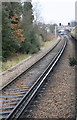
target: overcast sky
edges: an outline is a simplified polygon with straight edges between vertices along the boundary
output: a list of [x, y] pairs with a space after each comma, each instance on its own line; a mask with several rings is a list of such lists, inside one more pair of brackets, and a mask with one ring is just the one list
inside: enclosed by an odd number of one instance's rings
[[75, 20], [75, 4], [76, 0], [32, 0], [34, 4], [34, 2], [39, 2], [39, 3], [41, 7], [40, 8], [39, 6], [41, 15], [43, 18], [45, 23], [52, 23], [50, 22], [54, 23], [58, 23], [56, 24], [61, 23], [65, 25], [69, 22], [73, 20]]

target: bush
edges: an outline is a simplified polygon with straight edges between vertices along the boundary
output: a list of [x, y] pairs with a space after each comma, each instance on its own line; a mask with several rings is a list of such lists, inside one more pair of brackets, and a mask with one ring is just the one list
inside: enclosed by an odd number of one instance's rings
[[32, 45], [30, 49], [29, 53], [33, 54], [38, 52], [39, 51], [37, 47], [34, 45]]
[[21, 48], [20, 46], [19, 52], [24, 53], [28, 53], [26, 54], [31, 53], [32, 54], [38, 52], [40, 49], [40, 42], [36, 39], [35, 34], [33, 31], [27, 31], [25, 34], [25, 38], [27, 39], [23, 40], [25, 41], [21, 43]]
[[72, 66], [77, 65], [77, 59], [76, 61], [75, 57], [69, 57], [69, 62], [70, 66]]

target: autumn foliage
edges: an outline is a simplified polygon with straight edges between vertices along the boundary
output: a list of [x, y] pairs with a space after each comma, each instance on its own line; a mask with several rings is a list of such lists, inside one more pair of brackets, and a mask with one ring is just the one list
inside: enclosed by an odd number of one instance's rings
[[[34, 18], [33, 11], [32, 7], [33, 7], [31, 2], [24, 2], [24, 4], [23, 6], [21, 2], [3, 2], [2, 5], [2, 57], [5, 61], [6, 60], [13, 55], [16, 55], [12, 53], [32, 53], [32, 54], [39, 51], [40, 47], [39, 41], [38, 41], [36, 36], [36, 32], [34, 28], [33, 22]], [[21, 17], [22, 15], [22, 19]]]
[[17, 15], [16, 14], [11, 18], [12, 26], [11, 24], [11, 29], [14, 31], [12, 32], [15, 38], [20, 42], [24, 41], [25, 39], [24, 34], [23, 36], [23, 32], [24, 30], [19, 28], [20, 26]]

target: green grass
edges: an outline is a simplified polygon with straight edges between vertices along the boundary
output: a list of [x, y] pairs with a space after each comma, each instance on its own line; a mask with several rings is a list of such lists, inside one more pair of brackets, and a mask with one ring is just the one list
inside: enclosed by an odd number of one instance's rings
[[71, 33], [73, 34], [77, 34], [77, 28], [76, 28], [72, 30]]
[[2, 70], [0, 72], [4, 71], [10, 68], [11, 67], [12, 67], [17, 64], [21, 62], [23, 60], [29, 57], [30, 56], [32, 55], [30, 54], [26, 55], [28, 54], [19, 54], [16, 56], [14, 56], [9, 59], [5, 62], [2, 63]]
[[53, 41], [48, 41], [44, 42], [44, 45], [43, 46], [45, 47], [53, 43], [51, 42]]
[[75, 33], [77, 33], [77, 28], [75, 28]]

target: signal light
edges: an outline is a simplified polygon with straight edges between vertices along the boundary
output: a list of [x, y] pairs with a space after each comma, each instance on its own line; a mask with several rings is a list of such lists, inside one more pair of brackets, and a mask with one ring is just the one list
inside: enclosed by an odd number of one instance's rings
[[61, 23], [59, 23], [59, 26], [61, 26]]
[[68, 23], [68, 26], [70, 26], [70, 23]]

